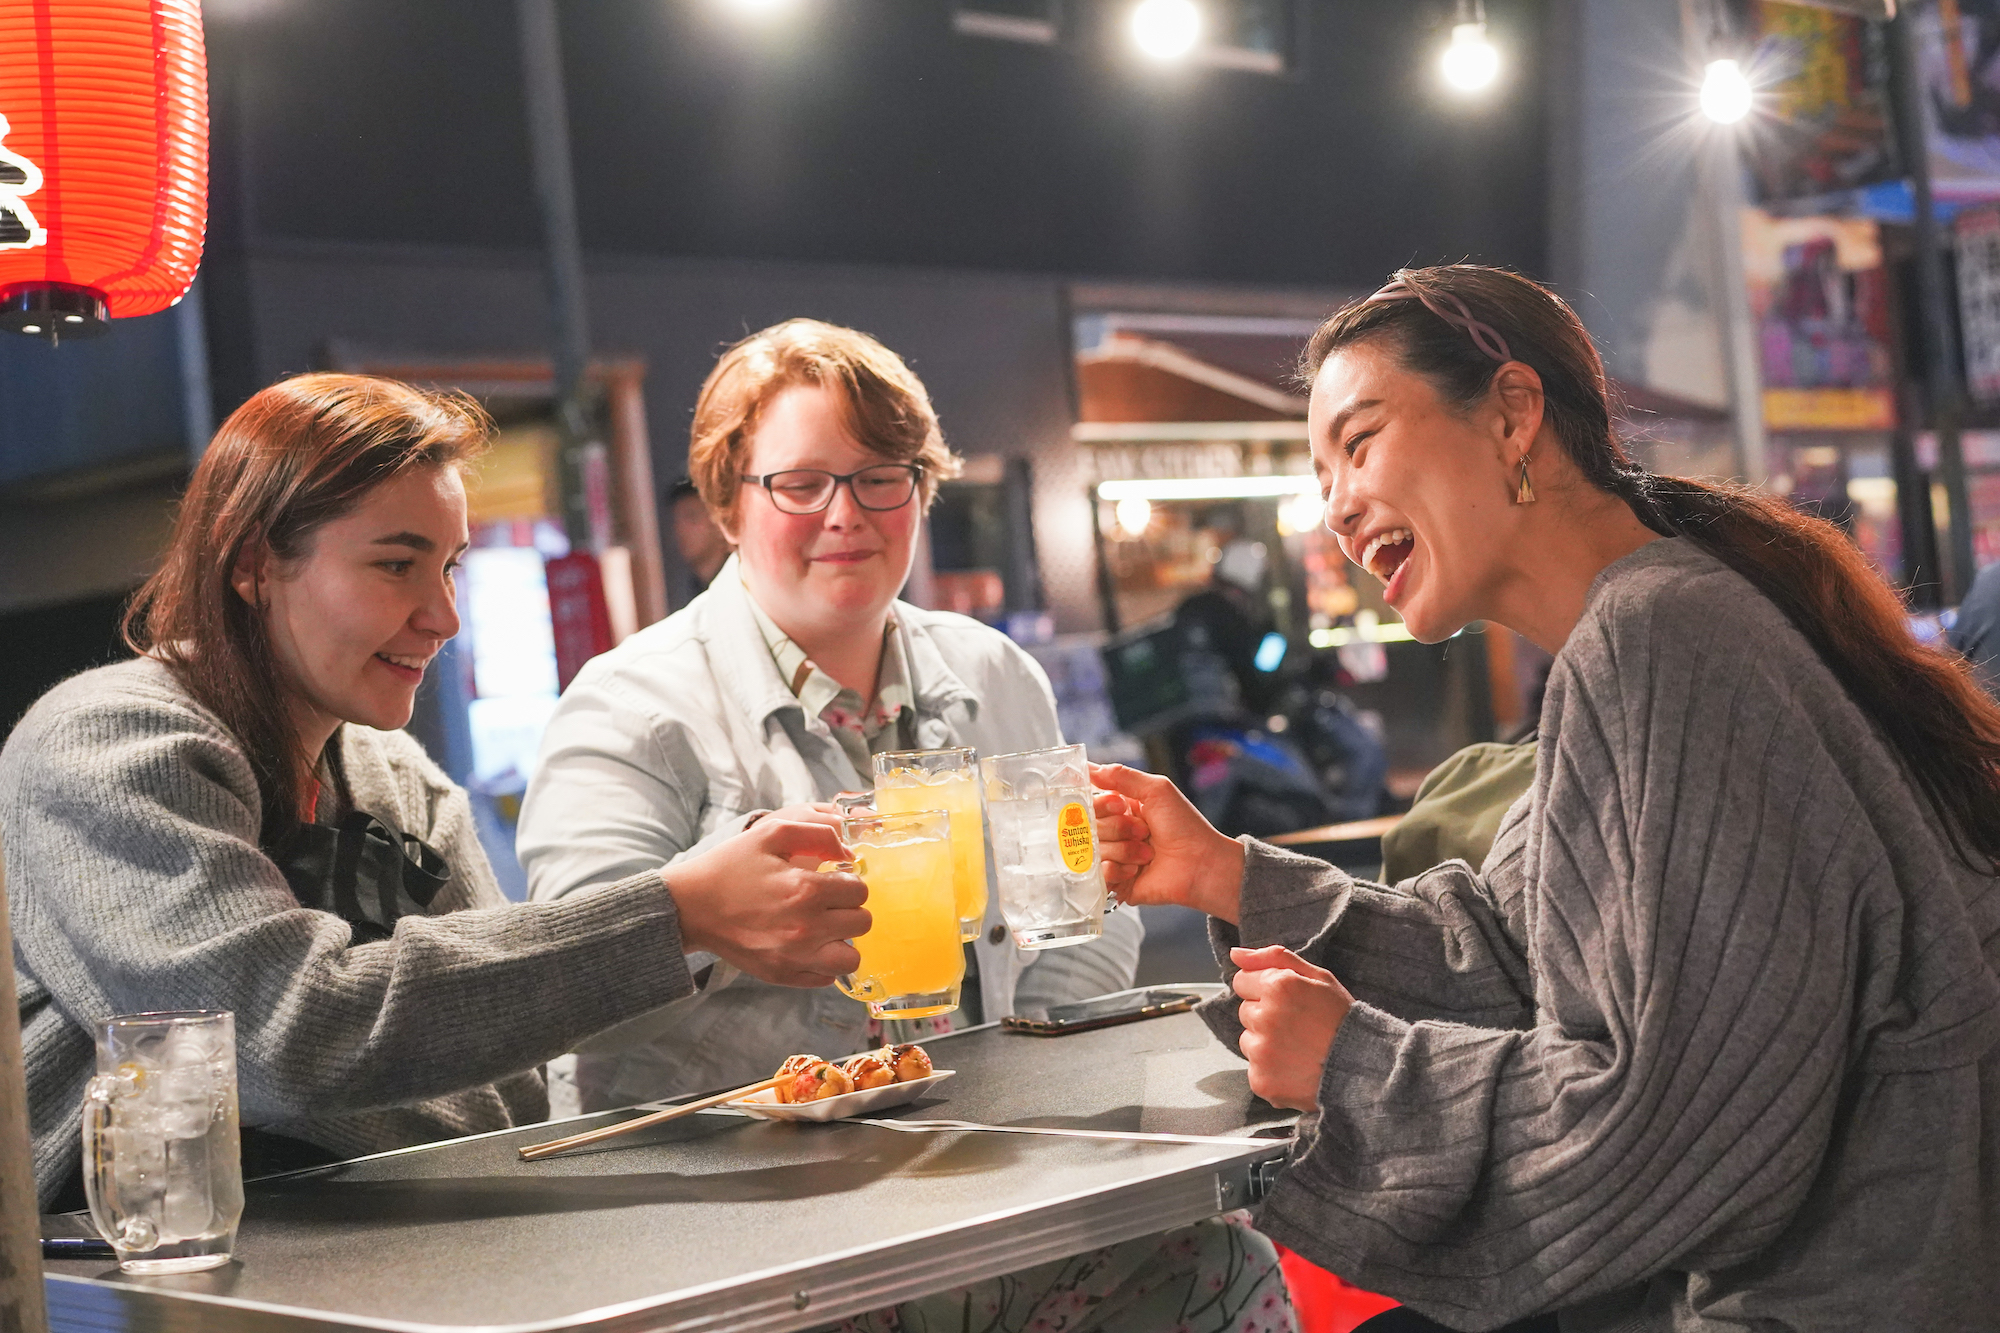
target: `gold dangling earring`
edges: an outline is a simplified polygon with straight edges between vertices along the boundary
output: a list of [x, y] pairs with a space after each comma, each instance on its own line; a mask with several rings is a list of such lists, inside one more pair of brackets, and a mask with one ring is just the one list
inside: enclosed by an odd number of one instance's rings
[[1536, 502], [1536, 496], [1530, 480], [1528, 456], [1524, 454], [1520, 462], [1520, 474], [1515, 503], [1520, 504], [1530, 504]]

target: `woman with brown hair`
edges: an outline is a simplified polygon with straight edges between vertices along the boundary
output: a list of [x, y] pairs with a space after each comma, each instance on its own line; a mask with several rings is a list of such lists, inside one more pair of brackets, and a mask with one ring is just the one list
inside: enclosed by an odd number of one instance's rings
[[546, 1118], [540, 1065], [594, 1033], [690, 993], [684, 953], [703, 948], [779, 985], [823, 985], [859, 961], [847, 939], [868, 929], [859, 879], [807, 869], [843, 854], [829, 818], [774, 819], [672, 867], [637, 869], [599, 893], [552, 904], [506, 904], [475, 836], [468, 800], [402, 731], [427, 664], [458, 628], [452, 571], [468, 540], [462, 469], [484, 449], [490, 424], [474, 402], [368, 377], [318, 374], [289, 379], [256, 395], [223, 424], [190, 482], [161, 568], [134, 598], [125, 626], [137, 659], [73, 676], [34, 705], [0, 752], [0, 800], [37, 1178], [43, 1208], [80, 1206], [79, 1105], [93, 1062], [92, 1022], [118, 1013], [205, 1008], [235, 1012], [246, 1171], [256, 1174]]
[[1201, 907], [1236, 995], [1209, 1017], [1244, 1056], [1260, 1096], [1310, 1113], [1260, 1224], [1273, 1237], [1352, 1281], [1406, 1301], [1398, 1326], [1490, 1329], [1520, 1319], [1569, 1330], [1995, 1328], [2000, 1313], [2000, 715], [1958, 659], [1915, 642], [1896, 596], [1834, 527], [1758, 492], [1647, 474], [1617, 444], [1601, 363], [1573, 312], [1547, 289], [1493, 268], [1411, 270], [1323, 324], [1305, 354], [1311, 450], [1344, 551], [1376, 576], [1418, 640], [1435, 642], [1482, 618], [1511, 627], [1556, 655], [1542, 713], [1536, 777], [1480, 869], [1452, 861], [1392, 887], [1360, 882], [1321, 862], [1218, 836], [1166, 781], [1114, 767], [1098, 774], [1131, 808], [1099, 825], [1133, 901]]

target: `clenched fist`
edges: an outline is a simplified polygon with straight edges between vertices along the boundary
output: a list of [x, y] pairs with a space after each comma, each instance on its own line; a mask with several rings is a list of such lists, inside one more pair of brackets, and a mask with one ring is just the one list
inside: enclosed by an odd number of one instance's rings
[[1273, 946], [1257, 949], [1233, 948], [1230, 959], [1240, 970], [1232, 980], [1232, 988], [1242, 1000], [1238, 1016], [1244, 1030], [1239, 1047], [1249, 1066], [1249, 1080], [1252, 1092], [1273, 1105], [1303, 1111], [1317, 1110], [1317, 1096], [1333, 1039], [1354, 1000], [1332, 973], [1306, 962], [1285, 948]]

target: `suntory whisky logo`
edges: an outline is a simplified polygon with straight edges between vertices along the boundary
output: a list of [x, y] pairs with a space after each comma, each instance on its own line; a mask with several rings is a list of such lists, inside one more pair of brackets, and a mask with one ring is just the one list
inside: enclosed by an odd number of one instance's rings
[[1065, 867], [1073, 874], [1086, 874], [1092, 869], [1095, 859], [1094, 841], [1088, 813], [1082, 803], [1073, 801], [1065, 804], [1058, 813], [1058, 844]]
[[44, 175], [33, 162], [5, 148], [5, 140], [11, 129], [10, 122], [0, 113], [0, 249], [25, 249], [45, 245], [48, 235], [22, 198], [42, 189]]

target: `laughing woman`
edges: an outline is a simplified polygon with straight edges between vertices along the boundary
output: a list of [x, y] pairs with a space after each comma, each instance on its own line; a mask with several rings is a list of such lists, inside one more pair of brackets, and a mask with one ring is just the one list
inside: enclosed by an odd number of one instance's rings
[[79, 1101], [93, 1064], [92, 1022], [118, 1013], [206, 1008], [235, 1012], [246, 1173], [256, 1174], [546, 1118], [540, 1065], [590, 1035], [690, 993], [684, 953], [704, 946], [773, 983], [821, 986], [859, 961], [846, 939], [868, 929], [860, 881], [801, 868], [842, 852], [826, 821], [774, 818], [671, 868], [640, 869], [599, 893], [551, 904], [506, 904], [476, 839], [467, 799], [402, 731], [426, 666], [458, 628], [451, 572], [468, 539], [462, 468], [484, 448], [489, 423], [472, 402], [356, 375], [306, 375], [260, 392], [225, 422], [192, 478], [161, 569], [136, 597], [125, 626], [137, 659], [74, 676], [35, 704], [0, 753], [0, 801], [37, 1181], [44, 1209], [81, 1207]]
[[1374, 573], [1418, 640], [1438, 642], [1476, 619], [1507, 625], [1557, 656], [1542, 711], [1537, 775], [1480, 869], [1452, 861], [1392, 887], [1360, 882], [1321, 862], [1218, 836], [1165, 780], [1112, 768], [1098, 773], [1133, 809], [1100, 825], [1137, 901], [1204, 908], [1237, 998], [1210, 1019], [1248, 1060], [1252, 1086], [1270, 1101], [1313, 1112], [1260, 1223], [1279, 1242], [1454, 1329], [1486, 1329], [1559, 1311], [1562, 1330], [1993, 1329], [2000, 1307], [2000, 716], [1957, 660], [1913, 641], [1895, 595], [1835, 528], [1762, 494], [1649, 475], [1615, 443], [1601, 364], [1573, 312], [1545, 289], [1498, 270], [1461, 266], [1409, 272], [1322, 325], [1307, 350], [1311, 451], [1343, 550]]

